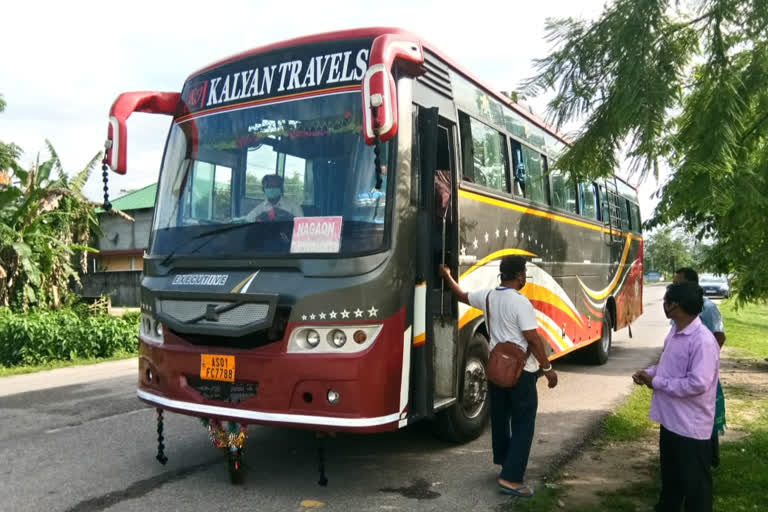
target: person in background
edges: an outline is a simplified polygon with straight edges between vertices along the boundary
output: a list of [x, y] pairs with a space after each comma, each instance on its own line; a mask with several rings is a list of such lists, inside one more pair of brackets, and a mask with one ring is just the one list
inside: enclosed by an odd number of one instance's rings
[[[716, 408], [715, 421], [711, 438], [712, 442], [712, 467], [717, 468], [720, 462], [719, 445], [719, 435], [724, 434], [726, 422], [725, 399], [721, 384], [718, 378], [716, 400]], [[724, 345], [726, 338], [722, 316], [716, 304], [705, 296], [704, 298], [703, 309], [699, 317], [704, 325], [712, 332], [720, 348]], [[698, 273], [692, 268], [685, 267], [676, 271], [674, 282], [692, 282], [698, 284], [699, 280]]]
[[503, 388], [488, 382], [492, 433], [493, 462], [503, 467], [496, 483], [502, 493], [519, 497], [532, 497], [535, 491], [523, 483], [534, 433], [538, 402], [536, 384], [539, 371], [547, 378], [549, 388], [554, 388], [558, 382], [557, 376], [546, 355], [545, 343], [537, 331], [538, 325], [535, 310], [529, 299], [520, 293], [526, 282], [526, 262], [524, 258], [510, 255], [502, 258], [500, 265], [501, 285], [491, 290], [464, 291], [453, 278], [448, 267], [442, 264], [439, 271], [458, 300], [483, 311], [487, 319], [486, 300], [491, 311], [490, 342], [491, 351], [499, 343], [516, 343], [527, 351], [530, 347], [530, 354], [517, 385], [512, 388]]
[[669, 286], [664, 297], [663, 307], [666, 316], [675, 322], [665, 340], [664, 347], [659, 363], [633, 375], [633, 381], [639, 385], [645, 385], [653, 390], [649, 418], [660, 424], [660, 439], [659, 444], [662, 486], [655, 512], [680, 512], [682, 506], [686, 512], [712, 512], [711, 436], [715, 414], [715, 398], [719, 373], [719, 348], [714, 336], [699, 318], [703, 305], [703, 292], [697, 284], [690, 282], [678, 282]]

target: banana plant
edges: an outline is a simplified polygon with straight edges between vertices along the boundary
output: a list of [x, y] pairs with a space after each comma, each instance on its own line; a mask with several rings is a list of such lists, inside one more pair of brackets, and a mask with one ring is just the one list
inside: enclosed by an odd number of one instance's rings
[[0, 305], [24, 309], [32, 305], [43, 307], [57, 307], [71, 297], [71, 284], [79, 282], [78, 267], [84, 270], [88, 252], [96, 252], [87, 245], [91, 235], [100, 233], [94, 205], [84, 197], [82, 190], [90, 174], [102, 157], [98, 152], [84, 168], [70, 177], [64, 170], [55, 148], [46, 140], [49, 158], [41, 162], [39, 154], [30, 169], [24, 169], [14, 161], [10, 165], [14, 179], [0, 191]]

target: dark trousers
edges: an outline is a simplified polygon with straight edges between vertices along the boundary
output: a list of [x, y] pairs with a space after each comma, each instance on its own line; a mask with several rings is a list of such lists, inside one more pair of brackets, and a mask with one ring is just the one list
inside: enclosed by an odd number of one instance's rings
[[681, 506], [685, 512], [712, 512], [712, 477], [711, 473], [712, 451], [711, 439], [699, 440], [678, 435], [661, 426], [659, 447], [660, 451], [662, 488], [659, 501], [656, 507], [656, 512], [680, 512]]
[[502, 465], [501, 478], [513, 482], [523, 482], [533, 438], [538, 402], [536, 385], [537, 379], [537, 374], [523, 371], [517, 385], [513, 388], [500, 388], [489, 382], [489, 390], [492, 437], [493, 459], [495, 464]]

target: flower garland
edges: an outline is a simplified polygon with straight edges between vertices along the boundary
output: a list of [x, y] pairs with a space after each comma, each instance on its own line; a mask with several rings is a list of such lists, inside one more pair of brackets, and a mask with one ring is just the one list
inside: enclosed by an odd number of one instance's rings
[[221, 449], [238, 450], [242, 450], [247, 440], [247, 425], [243, 424], [238, 426], [237, 422], [224, 422], [225, 426], [217, 420], [203, 418], [201, 421], [203, 425], [207, 429], [209, 437], [214, 446]]

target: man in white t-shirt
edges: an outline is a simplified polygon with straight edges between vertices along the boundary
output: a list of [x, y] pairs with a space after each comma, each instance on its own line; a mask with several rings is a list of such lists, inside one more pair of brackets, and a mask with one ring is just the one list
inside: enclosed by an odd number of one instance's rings
[[488, 385], [491, 418], [493, 455], [494, 463], [503, 466], [497, 482], [501, 492], [520, 497], [532, 497], [534, 490], [524, 484], [524, 475], [527, 465], [534, 432], [538, 402], [536, 384], [539, 372], [546, 376], [550, 388], [557, 386], [557, 376], [548, 359], [545, 348], [545, 343], [537, 332], [538, 324], [534, 307], [519, 291], [526, 283], [526, 260], [519, 256], [505, 256], [500, 262], [501, 286], [491, 290], [465, 292], [452, 277], [448, 268], [442, 264], [439, 270], [458, 300], [483, 311], [487, 319], [486, 298], [489, 305], [491, 322], [490, 329], [490, 347], [491, 351], [498, 343], [517, 343], [530, 354], [517, 385], [513, 388], [500, 388], [489, 381]]

